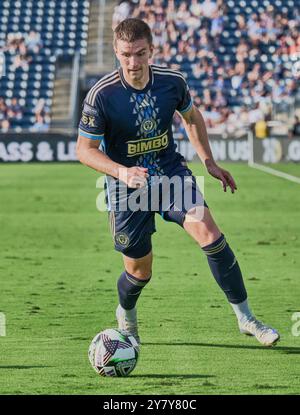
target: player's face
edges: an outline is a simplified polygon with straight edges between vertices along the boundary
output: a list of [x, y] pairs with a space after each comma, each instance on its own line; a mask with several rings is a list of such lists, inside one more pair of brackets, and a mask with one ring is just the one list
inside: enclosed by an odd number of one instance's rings
[[149, 59], [151, 58], [153, 50], [153, 46], [148, 43], [147, 39], [140, 39], [134, 42], [129, 42], [121, 40], [117, 40], [115, 46], [115, 51], [116, 55], [120, 62], [125, 78], [129, 83], [136, 84], [142, 84], [147, 82], [149, 74]]

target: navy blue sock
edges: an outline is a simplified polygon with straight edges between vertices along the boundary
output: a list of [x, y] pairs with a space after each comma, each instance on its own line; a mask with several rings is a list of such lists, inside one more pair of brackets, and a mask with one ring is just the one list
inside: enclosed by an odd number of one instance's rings
[[247, 299], [247, 293], [244, 284], [243, 279], [239, 265], [223, 234], [222, 234], [220, 238], [211, 244], [202, 248], [207, 256], [208, 262], [213, 275], [216, 281], [227, 297], [229, 302], [233, 304], [241, 303]]
[[120, 304], [124, 309], [129, 310], [134, 308], [142, 290], [145, 286], [150, 280], [151, 276], [146, 280], [141, 280], [133, 276], [126, 271], [121, 274], [117, 284], [118, 288], [119, 300]]

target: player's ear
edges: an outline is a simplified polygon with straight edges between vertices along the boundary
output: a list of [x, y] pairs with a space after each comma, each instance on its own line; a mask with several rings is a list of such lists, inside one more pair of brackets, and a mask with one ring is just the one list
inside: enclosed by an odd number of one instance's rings
[[150, 48], [149, 58], [152, 58], [154, 50], [154, 46], [152, 43], [149, 48]]
[[113, 48], [116, 55], [117, 55], [118, 51], [117, 50], [117, 41], [115, 38], [113, 41]]

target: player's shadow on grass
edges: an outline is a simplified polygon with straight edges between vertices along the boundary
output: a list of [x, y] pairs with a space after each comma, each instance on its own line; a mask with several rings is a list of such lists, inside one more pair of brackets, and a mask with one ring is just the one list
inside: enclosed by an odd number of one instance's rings
[[48, 368], [52, 366], [42, 365], [0, 365], [0, 370], [3, 369], [21, 369], [21, 370], [41, 368]]
[[179, 343], [155, 342], [143, 342], [142, 345], [156, 346], [193, 346], [206, 347], [225, 348], [234, 349], [265, 350], [269, 350], [280, 351], [286, 354], [300, 354], [300, 347], [291, 347], [279, 346], [271, 347], [260, 345], [250, 345], [222, 344], [200, 343], [189, 343], [185, 342]]

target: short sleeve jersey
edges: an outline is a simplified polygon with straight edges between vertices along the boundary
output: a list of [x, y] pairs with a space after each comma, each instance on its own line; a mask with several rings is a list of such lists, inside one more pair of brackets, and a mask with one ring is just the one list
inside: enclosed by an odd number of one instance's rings
[[79, 134], [84, 137], [95, 140], [101, 140], [102, 150], [114, 161], [127, 167], [138, 166], [147, 167], [150, 175], [169, 175], [176, 166], [184, 159], [176, 150], [172, 132], [172, 119], [176, 110], [182, 113], [189, 111], [192, 106], [192, 101], [186, 81], [180, 72], [156, 65], [149, 65], [149, 82], [143, 90], [135, 89], [127, 83], [120, 68], [102, 78], [91, 88], [86, 97], [83, 106], [82, 115], [79, 126]]

